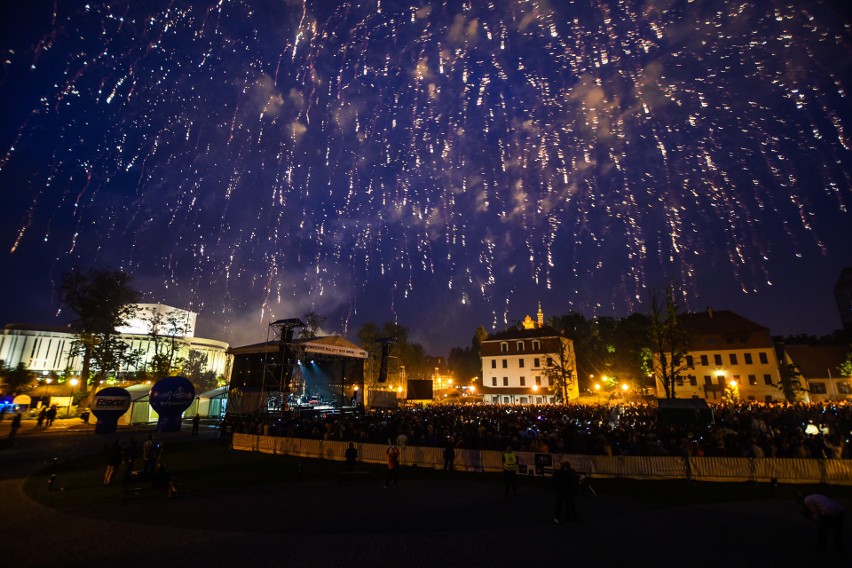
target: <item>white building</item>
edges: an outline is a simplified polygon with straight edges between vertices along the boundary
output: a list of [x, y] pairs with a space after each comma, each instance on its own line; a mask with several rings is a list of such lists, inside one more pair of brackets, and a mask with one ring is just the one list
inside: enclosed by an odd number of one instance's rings
[[568, 401], [580, 398], [576, 370], [576, 357], [572, 341], [562, 336], [552, 328], [543, 325], [543, 314], [539, 306], [537, 322], [527, 316], [521, 329], [510, 329], [490, 336], [481, 343], [481, 356], [483, 383], [480, 391], [483, 396], [483, 402], [493, 404], [551, 404], [557, 402], [557, 394], [553, 389], [547, 371], [563, 366], [571, 371], [574, 380], [566, 387], [565, 397]]
[[[71, 355], [71, 348], [76, 336], [69, 327], [20, 324], [11, 324], [4, 327], [0, 339], [0, 358], [7, 367], [16, 367], [20, 362], [29, 370], [41, 376], [53, 374], [61, 375], [67, 371], [76, 376], [82, 372], [82, 361], [80, 357]], [[140, 306], [147, 310], [153, 309], [187, 324], [180, 336], [179, 356], [185, 358], [191, 349], [207, 355], [207, 370], [212, 371], [218, 376], [227, 376], [229, 369], [228, 343], [220, 341], [194, 337], [196, 313], [158, 304], [146, 304]], [[122, 328], [121, 338], [129, 345], [131, 350], [138, 350], [143, 354], [137, 364], [120, 369], [119, 373], [130, 373], [147, 369], [155, 348], [141, 319], [137, 318]], [[170, 335], [169, 329], [161, 328], [162, 336]]]
[[[778, 357], [768, 329], [731, 311], [714, 311], [709, 309], [705, 312], [686, 314], [680, 317], [680, 324], [689, 337], [689, 348], [683, 363], [690, 367], [676, 383], [675, 392], [677, 398], [700, 398], [712, 402], [721, 402], [726, 390], [735, 385], [741, 399], [770, 402], [784, 400], [784, 395], [776, 386], [780, 381], [780, 370]], [[665, 398], [665, 390], [657, 371], [657, 396]], [[655, 355], [655, 366], [659, 367], [659, 357]]]

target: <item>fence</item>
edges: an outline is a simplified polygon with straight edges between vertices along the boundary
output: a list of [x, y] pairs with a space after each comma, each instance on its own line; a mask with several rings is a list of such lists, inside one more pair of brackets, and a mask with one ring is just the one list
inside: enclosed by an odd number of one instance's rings
[[[840, 485], [852, 485], [852, 460], [829, 460], [782, 458], [679, 457], [667, 456], [613, 456], [518, 453], [519, 473], [527, 475], [550, 475], [562, 461], [568, 461], [579, 473], [601, 478], [661, 479], [689, 479], [698, 481], [737, 482], [747, 481], [789, 483], [822, 483]], [[263, 436], [246, 434], [234, 434], [232, 447], [236, 450], [343, 461], [348, 442]], [[500, 472], [502, 468], [502, 453], [497, 451], [457, 449], [455, 453], [455, 466], [457, 470], [476, 472]], [[408, 446], [401, 449], [401, 464], [439, 469], [443, 467], [443, 448]], [[367, 463], [386, 463], [385, 446], [377, 444], [356, 444], [359, 461]]]

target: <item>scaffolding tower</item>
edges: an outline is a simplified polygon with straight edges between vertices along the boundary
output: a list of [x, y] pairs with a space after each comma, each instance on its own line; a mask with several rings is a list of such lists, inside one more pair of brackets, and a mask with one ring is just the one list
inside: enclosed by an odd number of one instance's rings
[[279, 416], [288, 410], [288, 401], [292, 387], [301, 388], [301, 377], [294, 377], [293, 371], [300, 356], [300, 349], [293, 341], [294, 333], [297, 328], [303, 328], [307, 326], [298, 318], [276, 320], [268, 325], [267, 345], [271, 345], [275, 349], [265, 351], [263, 367], [263, 398], [266, 402], [266, 413]]

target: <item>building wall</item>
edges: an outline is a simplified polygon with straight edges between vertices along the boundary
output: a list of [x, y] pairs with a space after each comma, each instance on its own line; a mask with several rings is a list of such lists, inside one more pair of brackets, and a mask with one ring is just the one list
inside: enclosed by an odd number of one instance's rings
[[[721, 401], [725, 389], [733, 379], [737, 382], [740, 398], [744, 400], [769, 401], [777, 401], [784, 400], [783, 393], [773, 385], [780, 382], [780, 368], [776, 353], [767, 335], [767, 342], [761, 345], [761, 341], [745, 347], [721, 345], [703, 350], [691, 350], [688, 355], [692, 359], [693, 369], [686, 371], [682, 383], [678, 383], [675, 388], [677, 398], [701, 398], [713, 403]], [[657, 389], [659, 397], [665, 397], [665, 390], [657, 372]], [[654, 362], [659, 367], [659, 360]]]
[[559, 342], [564, 342], [568, 366], [574, 371], [575, 382], [568, 388], [568, 400], [579, 398], [579, 390], [576, 378], [576, 357], [571, 340], [560, 337], [535, 337], [531, 338], [490, 339], [482, 341], [481, 354], [483, 383], [482, 388], [483, 402], [493, 404], [540, 404], [556, 402], [556, 397], [550, 390], [550, 382], [545, 372], [549, 359], [558, 364]]
[[[13, 329], [5, 328], [0, 339], [0, 358], [7, 367], [14, 367], [21, 363], [28, 369], [39, 375], [46, 375], [52, 373], [61, 374], [68, 369], [77, 376], [82, 370], [82, 361], [80, 357], [70, 357], [70, 350], [75, 337], [73, 333], [30, 329]], [[208, 355], [208, 369], [219, 375], [227, 375], [229, 368], [228, 356], [226, 352], [229, 344], [219, 341], [200, 338], [187, 338], [179, 356], [185, 357], [190, 349], [201, 351]], [[139, 364], [122, 369], [121, 372], [133, 372], [147, 368], [154, 351], [154, 344], [146, 335], [122, 334], [122, 339], [130, 345], [131, 349], [141, 349], [144, 354]]]

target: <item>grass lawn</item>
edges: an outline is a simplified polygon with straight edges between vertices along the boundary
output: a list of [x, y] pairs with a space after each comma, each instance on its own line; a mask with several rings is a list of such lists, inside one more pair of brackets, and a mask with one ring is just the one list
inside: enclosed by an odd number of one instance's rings
[[[340, 484], [345, 482], [342, 462], [264, 454], [230, 450], [216, 440], [169, 444], [165, 447], [163, 457], [169, 473], [178, 479], [182, 493], [212, 494], [242, 489], [255, 491], [258, 487], [295, 483]], [[598, 495], [661, 507], [708, 503], [770, 499], [795, 499], [797, 493], [818, 491], [843, 499], [852, 498], [852, 486], [830, 486], [782, 485], [775, 487], [766, 484], [744, 483], [696, 483], [684, 481], [651, 481], [604, 479], [593, 479], [590, 484]], [[102, 454], [57, 464], [55, 472], [47, 468], [28, 478], [24, 484], [24, 491], [34, 500], [48, 507], [59, 509], [83, 508], [120, 502], [125, 499], [123, 469], [115, 474], [112, 485], [102, 485], [107, 460]], [[500, 474], [458, 473], [453, 478], [457, 483], [501, 485]], [[165, 490], [151, 488], [150, 483], [132, 478], [128, 486], [139, 490], [129, 494], [134, 498], [141, 496], [166, 500]], [[443, 472], [437, 470], [402, 468], [402, 479], [425, 481], [444, 478]], [[359, 464], [360, 479], [380, 484], [385, 472], [383, 464]], [[550, 478], [527, 478], [520, 476], [520, 486], [542, 493], [550, 490]], [[56, 476], [52, 490], [48, 483], [54, 472]], [[141, 458], [134, 467], [142, 469]]]

